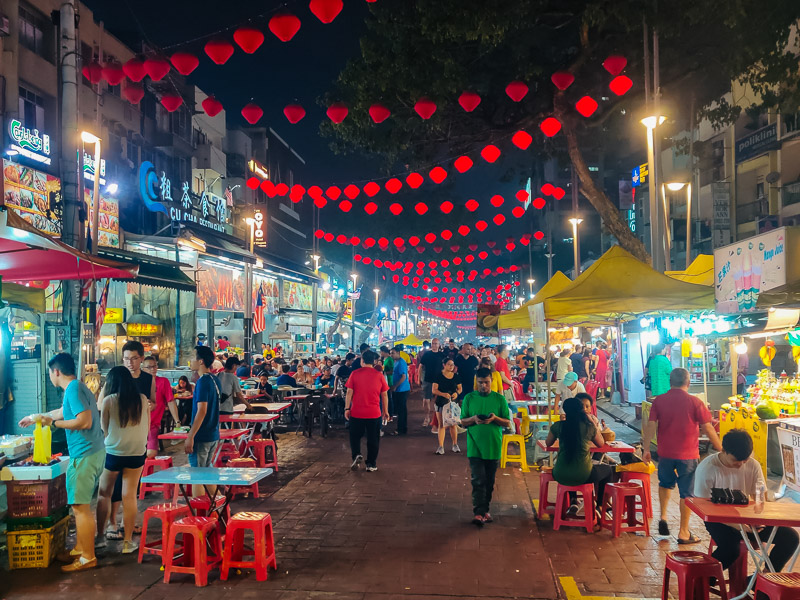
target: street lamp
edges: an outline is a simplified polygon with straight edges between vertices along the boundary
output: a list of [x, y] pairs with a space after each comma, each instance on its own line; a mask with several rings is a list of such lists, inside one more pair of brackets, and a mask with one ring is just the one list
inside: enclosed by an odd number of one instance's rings
[[691, 210], [692, 200], [691, 196], [692, 192], [691, 187], [691, 183], [677, 182], [668, 182], [665, 187], [670, 191], [675, 192], [681, 191], [685, 187], [687, 191], [686, 204], [686, 266], [687, 270], [691, 262]]
[[578, 225], [582, 223], [582, 219], [573, 217], [568, 220], [572, 224], [573, 234], [574, 264], [574, 281], [580, 274], [580, 249], [578, 233]]
[[314, 262], [315, 266], [314, 270], [316, 274], [319, 270], [319, 263], [322, 257], [316, 254], [312, 254], [310, 257]]
[[249, 217], [244, 219], [245, 223], [249, 226], [250, 230], [249, 243], [249, 248], [251, 255], [254, 250], [254, 244], [255, 222], [255, 218]]
[[[664, 239], [659, 222], [657, 202], [659, 172], [656, 160], [655, 139], [655, 129], [665, 121], [666, 117], [662, 115], [644, 117], [641, 122], [647, 129], [647, 152], [650, 182], [649, 187], [650, 231], [653, 266], [654, 270], [663, 271], [666, 267], [667, 256], [665, 252]], [[666, 206], [664, 212], [665, 221], [663, 225], [667, 228], [666, 215]]]
[[357, 282], [358, 274], [352, 272], [351, 277], [353, 281], [353, 294], [351, 297], [351, 338], [352, 336], [351, 347], [352, 351], [355, 352], [356, 324], [356, 299], [355, 294], [357, 287]]
[[533, 284], [535, 283], [535, 279], [531, 278], [530, 277], [527, 281], [529, 285], [530, 293], [530, 298], [532, 298], [534, 297], [533, 288]]

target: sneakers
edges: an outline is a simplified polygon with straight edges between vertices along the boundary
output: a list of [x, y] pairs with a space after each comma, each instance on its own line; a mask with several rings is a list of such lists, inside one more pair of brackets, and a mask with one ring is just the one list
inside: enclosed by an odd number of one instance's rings
[[478, 526], [476, 527], [482, 528], [484, 524], [484, 517], [481, 515], [474, 515], [474, 516], [471, 522], [472, 524]]
[[132, 541], [123, 541], [122, 554], [128, 554], [136, 552], [140, 546], [136, 542]]
[[456, 444], [452, 446], [452, 452], [455, 453], [460, 453], [461, 451], [459, 446], [457, 445], [459, 444]]
[[579, 511], [579, 506], [576, 502], [575, 504], [571, 504], [567, 510], [566, 516], [573, 518], [577, 516]]
[[435, 452], [435, 454], [440, 455], [444, 455], [445, 453], [443, 446], [439, 446]]
[[434, 434], [438, 434], [439, 430], [438, 426], [433, 426], [431, 429], [431, 433]]
[[492, 523], [493, 521], [493, 519], [490, 513], [488, 511], [483, 517], [484, 523]]
[[426, 427], [430, 425], [430, 418], [427, 416], [426, 416], [423, 422], [422, 427]]
[[381, 430], [380, 433], [380, 437], [384, 437], [384, 431]]
[[96, 557], [90, 560], [84, 560], [82, 557], [74, 558], [74, 561], [61, 567], [61, 571], [65, 573], [78, 572], [88, 570], [97, 567], [97, 559]]
[[366, 467], [366, 471], [369, 472], [374, 472], [378, 470], [377, 466], [375, 465], [367, 465]]
[[358, 470], [359, 467], [361, 462], [363, 462], [363, 456], [361, 455], [357, 455], [359, 456], [356, 456], [351, 465], [351, 470], [354, 471]]

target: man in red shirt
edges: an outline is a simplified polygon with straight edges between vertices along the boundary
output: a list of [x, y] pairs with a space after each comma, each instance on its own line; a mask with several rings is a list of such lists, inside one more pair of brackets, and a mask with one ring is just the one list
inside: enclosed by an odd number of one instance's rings
[[361, 368], [355, 369], [349, 377], [346, 384], [347, 391], [345, 401], [345, 418], [349, 420], [349, 429], [352, 458], [351, 470], [357, 470], [363, 459], [361, 452], [361, 440], [366, 433], [367, 441], [367, 451], [366, 470], [370, 472], [377, 471], [377, 458], [379, 449], [381, 420], [389, 420], [388, 403], [388, 384], [382, 372], [373, 367], [378, 356], [373, 350], [365, 350], [361, 358]]
[[650, 443], [657, 428], [659, 495], [661, 515], [658, 527], [660, 535], [669, 535], [666, 514], [671, 492], [677, 483], [680, 495], [680, 529], [678, 537], [678, 544], [693, 544], [701, 541], [689, 531], [689, 519], [691, 512], [685, 504], [685, 498], [694, 496], [694, 476], [699, 457], [699, 427], [705, 433], [717, 451], [722, 452], [722, 445], [711, 421], [711, 413], [705, 404], [698, 398], [689, 394], [690, 374], [686, 369], [676, 368], [670, 374], [670, 391], [655, 397], [643, 435], [644, 449], [643, 460], [647, 463], [651, 462]]
[[511, 388], [511, 374], [508, 363], [509, 351], [507, 345], [503, 344], [497, 346], [495, 351], [496, 353], [497, 359], [495, 363], [495, 369], [500, 374], [503, 384], [503, 395], [505, 396], [506, 400], [510, 402], [514, 400]]
[[162, 419], [165, 410], [169, 409], [176, 425], [180, 423], [177, 406], [169, 379], [157, 375], [158, 371], [157, 359], [153, 356], [148, 356], [142, 362], [141, 369], [152, 376], [155, 380], [156, 402], [150, 413], [150, 427], [147, 445], [147, 457], [152, 458], [158, 455], [159, 443], [158, 437]]

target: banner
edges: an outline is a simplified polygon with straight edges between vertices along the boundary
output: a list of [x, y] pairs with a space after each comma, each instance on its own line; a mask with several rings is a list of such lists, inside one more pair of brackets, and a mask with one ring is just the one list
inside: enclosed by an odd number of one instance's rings
[[3, 164], [4, 195], [3, 199], [5, 206], [11, 206], [20, 216], [37, 229], [49, 234], [60, 235], [60, 224], [56, 222], [54, 216], [47, 216], [50, 209], [50, 192], [60, 192], [61, 186], [59, 179], [48, 174], [31, 168], [16, 164], [4, 159]]
[[479, 336], [496, 337], [499, 335], [498, 326], [499, 317], [501, 310], [501, 306], [493, 304], [477, 304], [477, 315], [476, 334]]
[[720, 439], [729, 431], [733, 429], [743, 429], [749, 433], [753, 441], [753, 456], [759, 463], [765, 478], [767, 477], [767, 448], [768, 426], [765, 422], [761, 421], [757, 415], [747, 413], [741, 410], [730, 410], [720, 409], [719, 415], [720, 421]]
[[320, 312], [330, 312], [334, 313], [338, 312], [340, 306], [341, 298], [336, 292], [335, 290], [325, 290], [318, 286], [317, 293], [317, 300], [318, 304], [317, 309]]
[[788, 419], [779, 425], [777, 433], [781, 454], [783, 469], [783, 481], [787, 486], [796, 491], [800, 492], [800, 419]]
[[[98, 246], [118, 248], [120, 243], [119, 236], [119, 209], [117, 200], [112, 198], [107, 198], [101, 192], [100, 197], [100, 204]], [[89, 187], [84, 187], [84, 200], [86, 204], [87, 212], [87, 223], [86, 221], [87, 232], [91, 231], [91, 227], [93, 222], [93, 188]]]
[[222, 266], [217, 263], [201, 259], [198, 262], [196, 304], [197, 308], [216, 310], [243, 311], [245, 294], [244, 285], [244, 272], [234, 267]]
[[255, 306], [259, 286], [261, 286], [263, 295], [262, 296], [264, 315], [273, 315], [278, 314], [279, 302], [279, 283], [277, 279], [260, 275], [253, 272], [253, 281], [252, 298], [253, 306]]
[[309, 311], [312, 310], [312, 286], [298, 282], [283, 280], [283, 306], [288, 309], [303, 310]]

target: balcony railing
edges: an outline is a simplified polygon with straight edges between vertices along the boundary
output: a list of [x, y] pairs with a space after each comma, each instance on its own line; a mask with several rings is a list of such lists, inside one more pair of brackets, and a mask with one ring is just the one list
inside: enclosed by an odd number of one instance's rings
[[800, 202], [800, 181], [799, 181], [783, 186], [781, 193], [782, 197], [782, 206], [785, 207]]

